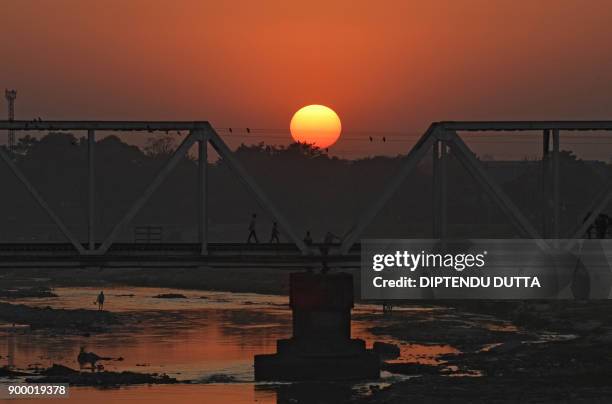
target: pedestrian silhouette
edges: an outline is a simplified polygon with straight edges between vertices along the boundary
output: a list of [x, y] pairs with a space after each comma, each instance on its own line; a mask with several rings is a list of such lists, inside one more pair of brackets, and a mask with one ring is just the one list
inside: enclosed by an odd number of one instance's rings
[[311, 246], [313, 242], [313, 240], [311, 236], [310, 231], [307, 231], [303, 241], [304, 241], [305, 244]]
[[608, 231], [608, 227], [610, 224], [610, 218], [608, 215], [601, 213], [603, 214], [599, 214], [594, 223], [597, 236], [597, 238], [601, 239], [605, 239]]
[[254, 213], [253, 212], [252, 217], [249, 226], [249, 233], [247, 241], [247, 243], [251, 243], [251, 240], [254, 239], [255, 243], [259, 243], [256, 232], [256, 214]]
[[98, 295], [94, 304], [98, 304], [98, 309], [99, 311], [103, 310], [104, 300], [105, 302], [105, 296], [103, 292], [104, 291], [100, 291], [99, 295]]
[[279, 232], [277, 224], [277, 222], [273, 222], [273, 226], [271, 232], [270, 243], [274, 242], [278, 243], [280, 242], [279, 237]]
[[325, 245], [329, 246], [330, 245], [335, 241], [341, 241], [340, 237], [328, 231], [325, 236], [323, 241]]
[[337, 236], [329, 231], [328, 231], [325, 236], [323, 240], [323, 244], [321, 247], [322, 262], [322, 266], [321, 273], [327, 273], [330, 269], [328, 265], [327, 256], [329, 255], [329, 251], [330, 247], [334, 241], [341, 241], [340, 237]]

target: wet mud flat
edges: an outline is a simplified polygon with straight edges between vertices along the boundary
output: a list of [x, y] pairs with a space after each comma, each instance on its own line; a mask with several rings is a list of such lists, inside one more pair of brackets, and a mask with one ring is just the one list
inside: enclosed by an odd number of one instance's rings
[[111, 327], [120, 325], [122, 316], [108, 312], [83, 309], [55, 309], [48, 307], [42, 308], [29, 306], [22, 304], [13, 304], [4, 302], [0, 302], [0, 321], [13, 324], [28, 325], [32, 330], [43, 329], [51, 329], [56, 331], [73, 332], [103, 332], [108, 331]]
[[180, 381], [165, 374], [151, 373], [141, 373], [129, 371], [116, 372], [112, 371], [100, 371], [76, 370], [62, 365], [54, 364], [49, 368], [30, 371], [17, 371], [11, 370], [5, 367], [0, 369], [0, 377], [4, 377], [10, 379], [19, 379], [29, 383], [66, 383], [73, 386], [114, 387], [144, 384], [167, 384], [188, 383], [191, 381]]
[[35, 286], [33, 287], [7, 288], [0, 288], [0, 299], [14, 299], [34, 297], [44, 298], [53, 297], [57, 297], [57, 295], [52, 292], [51, 288], [44, 286]]
[[0, 289], [4, 289], [17, 287], [24, 288], [68, 286], [90, 286], [103, 287], [111, 285], [126, 285], [138, 287], [156, 287], [195, 290], [226, 291], [233, 292], [250, 292], [268, 294], [288, 294], [288, 272], [274, 269], [204, 268], [180, 268], [170, 269], [148, 268], [85, 268], [81, 269], [67, 268], [37, 268], [25, 269], [21, 268], [16, 270], [5, 269], [0, 274]]
[[[384, 369], [411, 377], [354, 402], [367, 403], [443, 402], [480, 402], [484, 403], [515, 402], [612, 402], [612, 340], [611, 301], [580, 302], [576, 301], [549, 302], [455, 302], [457, 311], [465, 314], [456, 318], [451, 312], [435, 315], [436, 321], [432, 320], [430, 312], [404, 319], [404, 313], [393, 313], [388, 325], [373, 327], [372, 332], [379, 335], [390, 335], [410, 343], [449, 343], [458, 348], [458, 352], [439, 356], [440, 363], [420, 364], [386, 362]], [[506, 321], [505, 325], [485, 320], [471, 323], [467, 310], [472, 310], [474, 318], [489, 316]]]

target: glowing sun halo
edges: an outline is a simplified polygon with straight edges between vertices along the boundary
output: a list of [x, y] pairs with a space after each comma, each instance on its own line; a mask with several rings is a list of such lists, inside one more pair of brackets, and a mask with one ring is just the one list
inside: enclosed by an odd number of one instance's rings
[[290, 131], [293, 138], [296, 142], [309, 143], [321, 148], [326, 148], [334, 144], [340, 136], [341, 132], [341, 123], [337, 114], [331, 109], [322, 105], [308, 105], [298, 110], [293, 116], [290, 123]]

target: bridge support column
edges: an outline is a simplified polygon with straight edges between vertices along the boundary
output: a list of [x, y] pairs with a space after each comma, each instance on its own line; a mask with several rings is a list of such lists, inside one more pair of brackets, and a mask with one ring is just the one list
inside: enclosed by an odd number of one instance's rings
[[277, 341], [277, 354], [256, 355], [254, 362], [256, 380], [337, 380], [378, 379], [380, 371], [380, 360], [378, 354], [366, 349], [364, 340], [351, 338], [351, 310], [353, 306], [353, 276], [347, 273], [317, 274], [304, 272], [290, 274], [290, 305], [293, 317], [293, 334], [291, 338]]
[[541, 238], [547, 238], [549, 233], [549, 226], [550, 190], [549, 184], [550, 177], [549, 173], [550, 171], [549, 167], [550, 161], [550, 130], [546, 128], [543, 132], [543, 143], [541, 167], [541, 207], [542, 223]]
[[434, 238], [447, 238], [447, 156], [448, 152], [446, 143], [442, 140], [437, 140], [433, 146], [433, 164], [434, 208], [433, 214], [434, 232]]
[[432, 214], [433, 234], [433, 238], [439, 238], [439, 221], [440, 219], [438, 214], [439, 210], [440, 197], [439, 192], [439, 155], [440, 143], [439, 141], [435, 141], [432, 147], [432, 195], [433, 199]]
[[198, 181], [198, 188], [199, 192], [198, 203], [199, 221], [198, 219], [199, 233], [199, 240], [201, 247], [201, 254], [204, 255], [208, 254], [207, 243], [208, 245], [208, 223], [207, 214], [208, 188], [207, 190], [208, 182], [207, 174], [208, 158], [207, 148], [208, 144], [208, 136], [205, 130], [199, 133], [200, 139], [198, 143], [199, 157], [198, 165], [199, 170]]
[[553, 145], [552, 154], [552, 208], [553, 212], [552, 229], [552, 237], [556, 239], [560, 238], [560, 188], [559, 159], [559, 152], [560, 142], [558, 129], [554, 129], [552, 133], [553, 135], [552, 141]]
[[95, 131], [91, 129], [88, 132], [88, 234], [89, 250], [95, 250], [95, 181], [94, 158], [95, 136]]

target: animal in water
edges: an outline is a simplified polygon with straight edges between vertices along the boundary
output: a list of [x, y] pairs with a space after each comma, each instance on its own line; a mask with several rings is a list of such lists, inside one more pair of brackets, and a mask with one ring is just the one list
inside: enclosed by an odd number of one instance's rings
[[91, 367], [93, 372], [96, 368], [97, 362], [103, 360], [111, 360], [114, 358], [106, 357], [102, 357], [98, 355], [93, 352], [86, 352], [84, 348], [85, 347], [81, 347], [78, 355], [77, 360], [81, 369], [83, 369], [88, 363]]

